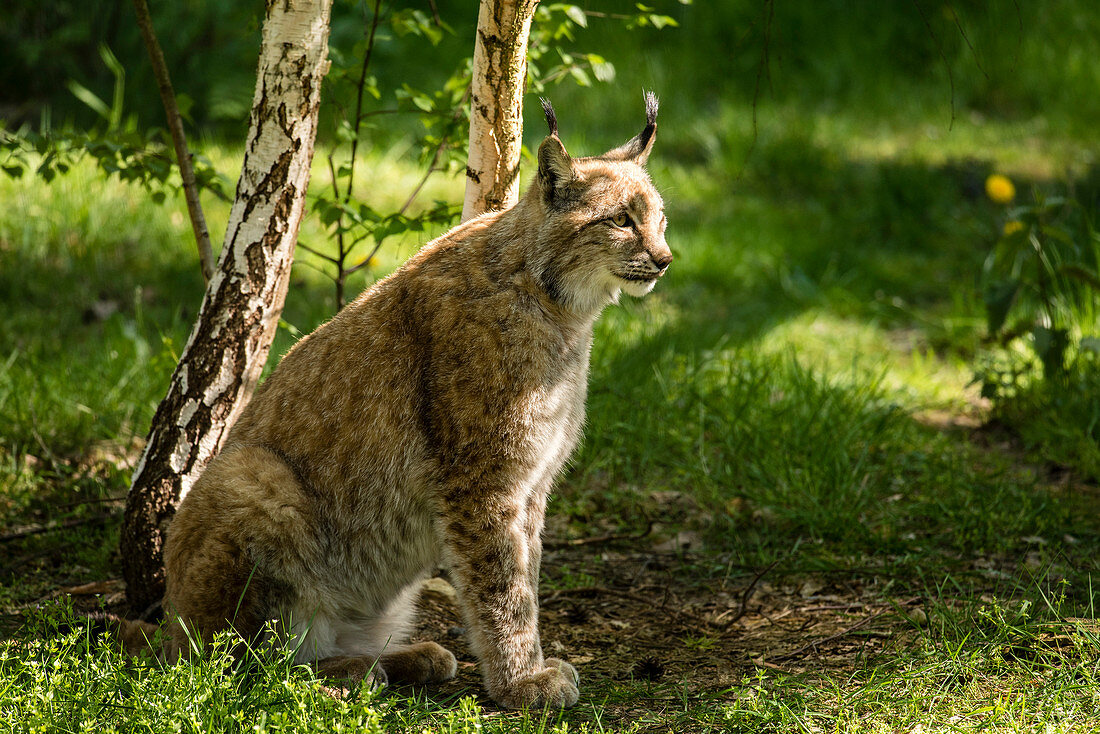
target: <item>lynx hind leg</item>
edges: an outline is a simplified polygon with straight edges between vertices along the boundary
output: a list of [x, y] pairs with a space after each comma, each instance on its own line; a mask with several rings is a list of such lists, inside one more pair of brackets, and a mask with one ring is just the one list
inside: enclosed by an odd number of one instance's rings
[[306, 537], [308, 521], [300, 509], [303, 492], [292, 470], [275, 454], [258, 446], [227, 450], [213, 460], [184, 499], [169, 528], [165, 549], [167, 584], [165, 608], [172, 620], [168, 629], [176, 656], [205, 645], [218, 632], [232, 628], [248, 641], [261, 634], [266, 621], [282, 608], [293, 590], [277, 578], [295, 578], [295, 568], [282, 567], [305, 554], [306, 548], [288, 548], [296, 538]]
[[365, 655], [356, 656], [333, 656], [314, 662], [313, 666], [319, 676], [331, 681], [342, 683], [347, 687], [357, 686], [361, 681], [366, 683], [369, 688], [373, 689], [386, 686], [388, 682], [388, 676], [386, 670], [376, 657]]
[[313, 665], [318, 675], [332, 681], [342, 683], [349, 687], [357, 685], [364, 680], [370, 689], [382, 687], [391, 682], [419, 684], [440, 682], [452, 679], [458, 670], [454, 655], [438, 644], [430, 641], [406, 645], [400, 645], [376, 658], [370, 655], [334, 656], [316, 661]]
[[391, 681], [418, 684], [442, 682], [454, 678], [457, 671], [457, 663], [454, 655], [439, 644], [430, 641], [408, 644], [401, 644], [407, 639], [415, 624], [418, 600], [422, 587], [422, 579], [418, 578], [400, 591], [373, 626], [372, 633], [378, 638], [385, 638], [386, 643], [381, 652], [380, 660]]
[[415, 624], [416, 600], [422, 586], [419, 579], [403, 587], [378, 616], [368, 621], [347, 620], [342, 622], [334, 644], [339, 654], [329, 663], [325, 661], [325, 670], [339, 671], [352, 663], [346, 661], [357, 659], [368, 662], [378, 660], [373, 671], [381, 670], [388, 681], [419, 684], [449, 680], [456, 674], [457, 664], [453, 654], [434, 642], [404, 644]]
[[457, 670], [457, 664], [455, 656], [445, 648], [435, 642], [427, 641], [398, 647], [382, 654], [380, 660], [391, 681], [418, 684], [441, 682], [455, 678]]

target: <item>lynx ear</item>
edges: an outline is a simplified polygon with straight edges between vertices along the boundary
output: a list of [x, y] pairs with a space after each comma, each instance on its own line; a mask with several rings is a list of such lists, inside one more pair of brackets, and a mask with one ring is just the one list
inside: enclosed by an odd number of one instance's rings
[[538, 176], [543, 193], [548, 201], [561, 199], [570, 185], [576, 181], [577, 175], [572, 159], [558, 136], [556, 116], [549, 100], [541, 99], [542, 107], [547, 120], [550, 134], [541, 144], [538, 151]]
[[646, 91], [644, 95], [647, 123], [642, 132], [623, 145], [612, 150], [600, 157], [606, 160], [623, 161], [629, 161], [645, 166], [653, 146], [657, 127], [656, 122], [658, 110], [658, 100], [654, 92]]

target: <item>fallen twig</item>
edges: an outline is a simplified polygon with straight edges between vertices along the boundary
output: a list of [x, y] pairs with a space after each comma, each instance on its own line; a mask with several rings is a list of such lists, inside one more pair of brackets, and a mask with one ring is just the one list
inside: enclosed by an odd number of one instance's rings
[[777, 566], [781, 559], [777, 559], [756, 574], [742, 594], [739, 611], [726, 625], [732, 624], [740, 620], [746, 614], [748, 603], [756, 586], [764, 576], [766, 574]]
[[920, 597], [913, 597], [906, 600], [882, 609], [877, 612], [834, 634], [819, 640], [814, 641], [792, 651], [773, 657], [772, 660], [782, 660], [794, 657], [808, 650], [841, 638], [855, 631], [864, 627], [874, 620], [888, 612], [900, 607], [905, 607], [919, 601]]
[[76, 518], [60, 522], [50, 523], [46, 525], [28, 528], [0, 535], [0, 543], [19, 539], [39, 534], [102, 522], [115, 518], [120, 513], [104, 513], [99, 515], [83, 518]]
[[646, 530], [640, 533], [628, 534], [608, 534], [600, 536], [585, 537], [566, 540], [544, 542], [544, 547], [552, 548], [580, 546], [613, 542], [620, 541], [633, 541], [643, 539], [651, 534], [657, 521], [651, 520]]
[[801, 613], [808, 613], [824, 611], [844, 611], [850, 609], [860, 609], [869, 606], [865, 603], [861, 602], [852, 602], [850, 603], [845, 603], [825, 605], [821, 605], [799, 608], [796, 610]]
[[124, 494], [120, 496], [113, 496], [86, 498], [63, 503], [53, 506], [57, 509], [65, 509], [79, 506], [115, 502], [124, 502], [126, 498]]
[[0, 578], [4, 578], [10, 573], [14, 572], [32, 560], [65, 550], [76, 544], [73, 543], [67, 543], [65, 544], [51, 546], [48, 548], [24, 555], [16, 559], [11, 563], [0, 569]]
[[[577, 595], [593, 595], [602, 594], [616, 596], [632, 600], [644, 604], [648, 607], [654, 606], [653, 598], [627, 591], [597, 586], [589, 586], [555, 591], [540, 602], [544, 606], [555, 601], [560, 598]], [[672, 607], [673, 613], [683, 618], [705, 626], [715, 631], [726, 632], [731, 623], [717, 623], [712, 620], [679, 607]], [[664, 608], [663, 603], [657, 608]]]

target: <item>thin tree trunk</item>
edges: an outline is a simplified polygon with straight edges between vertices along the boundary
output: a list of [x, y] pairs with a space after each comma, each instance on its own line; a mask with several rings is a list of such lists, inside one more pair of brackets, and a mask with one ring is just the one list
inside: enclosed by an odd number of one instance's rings
[[328, 71], [327, 46], [331, 0], [267, 0], [258, 74], [243, 165], [218, 266], [209, 283], [199, 315], [164, 398], [155, 415], [145, 450], [132, 481], [121, 534], [122, 565], [130, 606], [140, 612], [161, 599], [164, 587], [162, 551], [165, 530], [176, 506], [223, 441], [234, 420], [246, 404], [264, 366], [283, 305], [310, 174], [323, 76]]
[[522, 141], [522, 98], [526, 82], [528, 40], [533, 16], [539, 0], [481, 0], [473, 61], [469, 149], [465, 197], [462, 215], [463, 222], [487, 211], [506, 208], [515, 204], [519, 197], [518, 171]]
[[147, 49], [160, 94], [177, 159], [189, 214], [199, 253], [200, 266], [205, 284], [209, 283], [214, 271], [213, 249], [201, 206], [198, 187], [185, 136], [181, 117], [165, 60], [154, 30], [148, 6], [145, 0], [133, 0], [137, 22]]

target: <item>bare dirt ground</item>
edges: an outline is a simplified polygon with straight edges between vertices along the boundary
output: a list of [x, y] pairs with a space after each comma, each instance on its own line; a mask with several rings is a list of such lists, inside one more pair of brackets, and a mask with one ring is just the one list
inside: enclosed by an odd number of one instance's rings
[[[681, 554], [584, 549], [569, 549], [550, 552], [544, 560], [547, 575], [554, 579], [556, 568], [582, 565], [594, 554], [599, 555], [601, 573], [596, 583], [544, 591], [541, 602], [541, 634], [545, 653], [571, 661], [581, 673], [582, 687], [625, 681], [671, 683], [697, 694], [728, 695], [759, 667], [796, 673], [812, 669], [846, 670], [902, 641], [922, 617], [914, 599], [884, 600], [879, 580], [835, 581], [817, 577], [770, 582], [765, 568], [737, 583], [715, 584], [691, 578], [691, 559]], [[439, 642], [453, 651], [459, 659], [459, 676], [433, 695], [479, 694], [481, 689], [474, 658], [465, 644], [461, 621], [450, 588], [442, 578], [428, 583], [423, 595], [418, 637]]]

